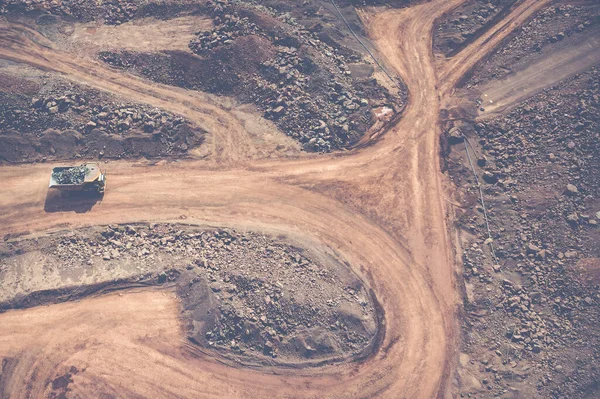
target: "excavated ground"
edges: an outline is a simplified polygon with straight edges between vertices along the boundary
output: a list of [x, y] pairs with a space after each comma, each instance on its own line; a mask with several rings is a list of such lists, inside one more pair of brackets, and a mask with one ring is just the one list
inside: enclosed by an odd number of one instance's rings
[[259, 234], [202, 228], [186, 225], [141, 225], [137, 224], [63, 231], [30, 239], [9, 239], [0, 244], [0, 309], [16, 309], [79, 299], [95, 291], [121, 289], [136, 286], [165, 284], [173, 287], [181, 303], [181, 317], [189, 340], [205, 348], [216, 350], [226, 358], [249, 364], [272, 364], [299, 367], [367, 357], [379, 345], [378, 330], [383, 316], [369, 288], [348, 268], [330, 255], [315, 253], [293, 246], [281, 237], [276, 239]]
[[0, 70], [0, 162], [32, 162], [74, 159], [164, 158], [169, 157], [182, 157], [192, 148], [200, 146], [204, 142], [205, 131], [179, 116], [156, 108], [119, 99], [102, 92], [69, 82], [52, 73], [40, 74], [30, 70], [17, 70], [9, 64]]
[[[173, 41], [177, 52], [162, 51], [171, 29], [159, 24], [155, 46], [116, 48], [105, 30], [151, 34], [142, 18], [167, 3], [138, 7], [136, 2], [108, 2], [103, 9], [87, 0], [57, 3], [32, 3], [66, 15], [81, 10], [100, 25], [59, 30], [63, 20], [44, 18], [44, 30], [15, 19], [0, 27], [0, 57], [63, 74], [70, 79], [184, 114], [207, 131], [207, 160], [155, 164], [111, 162], [110, 190], [100, 203], [57, 199], [46, 193], [47, 167], [40, 165], [3, 166], [0, 172], [8, 192], [0, 193], [0, 205], [7, 260], [2, 281], [9, 282], [5, 306], [34, 307], [2, 313], [0, 397], [98, 396], [117, 397], [436, 397], [589, 398], [598, 396], [599, 247], [598, 70], [570, 71], [567, 77], [542, 70], [544, 87], [527, 87], [523, 97], [497, 91], [505, 82], [481, 79], [476, 91], [457, 90], [498, 45], [510, 44], [516, 68], [505, 76], [493, 60], [489, 68], [516, 88], [535, 63], [569, 58], [579, 39], [593, 46], [596, 19], [580, 28], [569, 21], [571, 9], [578, 22], [594, 10], [587, 3], [543, 11], [518, 41], [511, 33], [551, 1], [523, 0], [503, 10], [495, 6], [473, 7], [474, 2], [435, 0], [405, 9], [368, 8], [357, 11], [387, 66], [401, 75], [411, 91], [404, 118], [393, 123], [383, 139], [346, 157], [332, 155], [255, 161], [278, 146], [257, 148], [236, 108], [189, 90], [148, 82], [125, 73], [127, 57], [177, 58], [182, 54], [200, 63], [226, 55], [231, 44], [254, 63], [254, 56], [282, 62], [290, 81], [305, 79], [299, 48], [270, 38], [262, 22], [289, 18], [268, 10], [261, 23], [240, 19], [240, 10], [212, 18], [200, 17], [201, 32], [190, 31], [190, 7], [166, 16], [183, 28], [196, 54], [186, 53], [182, 39]], [[301, 250], [284, 240], [225, 230], [202, 231], [167, 226], [92, 228], [61, 237], [16, 238], [27, 229], [38, 233], [57, 226], [70, 228], [134, 220], [173, 220], [178, 218], [277, 231], [314, 239], [336, 250]], [[432, 26], [460, 6], [487, 14], [460, 19], [461, 41], [445, 57], [431, 55]], [[457, 203], [448, 199], [439, 176], [439, 136], [441, 123], [447, 124], [442, 141], [447, 171], [458, 187]], [[471, 155], [482, 187], [492, 235], [489, 239], [461, 134], [469, 137]], [[452, 205], [459, 231], [456, 241], [463, 267], [455, 270], [444, 217]], [[502, 96], [505, 105], [492, 113], [475, 100], [487, 92]], [[549, 35], [547, 51], [530, 58], [529, 44], [539, 41], [538, 31]], [[81, 32], [98, 32], [105, 42], [85, 52]], [[333, 60], [345, 77], [363, 74], [369, 68], [344, 66], [337, 53]], [[124, 64], [116, 69], [89, 59], [100, 51]], [[367, 107], [351, 93], [326, 105]], [[456, 317], [456, 287], [463, 288], [462, 317]], [[355, 268], [356, 276], [334, 259], [338, 251]], [[265, 53], [250, 54], [244, 43], [264, 44]], [[283, 366], [319, 365], [334, 362], [326, 367], [286, 370]], [[227, 24], [240, 22], [243, 32], [228, 32]], [[49, 259], [53, 268], [29, 273]], [[128, 287], [117, 295], [105, 295], [108, 290]], [[88, 287], [65, 288], [89, 279]], [[83, 301], [35, 306], [85, 297]], [[254, 78], [263, 77], [261, 68], [254, 64]], [[51, 284], [56, 289], [27, 295]], [[369, 286], [377, 293], [383, 315]], [[464, 334], [459, 339], [457, 318]], [[236, 367], [236, 363], [261, 367]], [[85, 274], [93, 266], [98, 273]]]
[[[318, 8], [312, 3], [302, 4], [300, 22], [285, 12], [251, 3], [221, 1], [191, 2], [174, 2], [174, 9], [164, 14], [165, 4], [134, 1], [121, 5], [109, 3], [94, 9], [92, 2], [65, 3], [59, 8], [44, 2], [27, 5], [30, 17], [25, 19], [16, 5], [5, 7], [6, 19], [34, 27], [57, 46], [98, 59], [112, 66], [163, 84], [230, 97], [241, 104], [251, 104], [265, 118], [302, 145], [304, 150], [322, 152], [348, 148], [356, 144], [367, 134], [371, 135], [383, 129], [405, 107], [407, 92], [400, 79], [381, 78], [366, 50], [357, 43], [343, 23], [331, 10]], [[188, 140], [183, 149], [180, 142], [174, 143], [178, 150], [126, 149], [120, 157], [161, 156], [186, 153], [188, 148], [197, 147], [200, 140]], [[155, 36], [146, 28], [155, 24], [160, 31], [155, 48], [127, 44], [135, 35], [144, 42], [144, 33]], [[10, 136], [11, 143], [18, 139], [12, 131], [7, 133], [0, 124], [0, 136]], [[21, 115], [8, 115], [10, 124], [22, 123]], [[183, 32], [175, 32], [167, 26], [171, 20], [173, 26], [183, 26]], [[77, 126], [73, 129], [83, 134], [90, 126]], [[49, 10], [57, 15], [38, 15], [40, 10]], [[115, 25], [110, 31], [100, 23]], [[93, 149], [87, 155], [92, 157], [97, 150]], [[113, 16], [110, 7], [117, 7]], [[348, 17], [357, 20], [356, 13]], [[26, 157], [36, 156], [28, 151]], [[121, 41], [110, 37], [123, 37]], [[188, 43], [181, 42], [187, 36]]]
[[[596, 365], [600, 356], [600, 335], [597, 328], [600, 321], [600, 268], [600, 165], [598, 161], [600, 120], [600, 71], [597, 66], [581, 73], [562, 68], [539, 77], [540, 87], [524, 92], [522, 97], [507, 97], [506, 108], [488, 116], [486, 97], [471, 105], [472, 111], [460, 114], [449, 131], [449, 140], [454, 143], [447, 158], [449, 174], [458, 188], [461, 207], [455, 209], [456, 219], [462, 233], [464, 276], [464, 331], [459, 376], [459, 392], [466, 397], [591, 398], [599, 395], [600, 374]], [[598, 36], [598, 4], [550, 6], [540, 12], [474, 71], [466, 87], [474, 90], [466, 95], [472, 99], [511, 79], [533, 79], [526, 74], [532, 64], [552, 63], [556, 53]], [[492, 241], [488, 236], [477, 187], [461, 134], [467, 135], [471, 160], [481, 182]], [[476, 119], [476, 106], [486, 108]], [[562, 72], [572, 76], [560, 82]], [[587, 53], [600, 50], [592, 47]]]

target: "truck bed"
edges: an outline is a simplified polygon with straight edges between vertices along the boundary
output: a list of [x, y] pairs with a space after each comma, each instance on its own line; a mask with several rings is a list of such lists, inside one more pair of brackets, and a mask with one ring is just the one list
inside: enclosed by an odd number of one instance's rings
[[[95, 181], [99, 176], [101, 174], [100, 169], [97, 164], [82, 164], [84, 165], [72, 166], [56, 167], [52, 169], [51, 177], [50, 179], [49, 188], [76, 188], [85, 185], [86, 183]], [[73, 176], [65, 176], [68, 177], [73, 177], [72, 182], [60, 182], [61, 173], [73, 169]]]

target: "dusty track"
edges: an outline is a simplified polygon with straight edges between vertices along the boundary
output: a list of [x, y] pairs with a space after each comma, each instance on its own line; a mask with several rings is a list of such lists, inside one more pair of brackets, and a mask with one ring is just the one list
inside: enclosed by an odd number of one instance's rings
[[498, 81], [494, 81], [480, 89], [485, 110], [480, 116], [486, 118], [494, 116], [521, 101], [538, 93], [545, 88], [561, 81], [568, 77], [584, 71], [600, 62], [600, 37], [591, 37], [573, 46], [558, 50], [521, 70], [516, 71], [506, 78]]
[[[114, 71], [89, 60], [61, 53], [25, 26], [11, 25], [0, 28], [0, 57], [63, 73], [68, 78], [180, 113], [215, 132], [213, 159], [152, 166], [119, 162], [109, 164], [109, 189], [103, 201], [86, 214], [43, 212], [49, 165], [1, 167], [0, 220], [3, 234], [42, 231], [58, 226], [77, 226], [147, 220], [174, 220], [185, 214], [187, 221], [282, 233], [310, 242], [315, 240], [334, 249], [370, 282], [385, 311], [386, 333], [381, 349], [366, 362], [297, 371], [263, 369], [258, 371], [224, 365], [209, 356], [193, 352], [185, 343], [177, 319], [177, 301], [164, 297], [162, 292], [125, 293], [121, 299], [112, 296], [0, 315], [0, 356], [20, 359], [4, 388], [15, 398], [44, 395], [51, 380], [73, 366], [85, 369], [68, 388], [86, 398], [104, 392], [120, 396], [203, 397], [277, 397], [338, 398], [351, 397], [428, 398], [448, 396], [456, 343], [454, 264], [447, 233], [438, 152], [440, 96], [438, 75], [443, 76], [447, 89], [491, 49], [470, 47], [436, 70], [431, 49], [431, 33], [435, 19], [462, 2], [439, 0], [402, 10], [364, 10], [361, 14], [373, 41], [388, 64], [402, 76], [412, 95], [403, 119], [372, 146], [347, 156], [325, 156], [273, 161], [255, 160], [260, 150], [253, 147], [238, 121], [225, 111], [204, 102], [201, 95], [155, 85]], [[504, 35], [517, 25], [504, 21], [500, 23]], [[140, 332], [139, 324], [153, 326]], [[25, 380], [28, 389], [18, 389]], [[456, 70], [456, 59], [464, 62]], [[513, 13], [507, 19], [519, 17]]]

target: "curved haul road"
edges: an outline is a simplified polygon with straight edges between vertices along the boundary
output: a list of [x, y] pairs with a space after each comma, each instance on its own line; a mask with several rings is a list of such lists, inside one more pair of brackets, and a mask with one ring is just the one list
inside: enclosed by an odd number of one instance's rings
[[[90, 60], [63, 53], [25, 26], [10, 24], [0, 25], [0, 57], [63, 73], [67, 78], [178, 112], [212, 131], [215, 143], [211, 160], [154, 165], [110, 162], [110, 187], [103, 201], [85, 214], [43, 211], [49, 165], [0, 167], [0, 224], [3, 234], [100, 224], [142, 221], [174, 221], [185, 215], [188, 222], [281, 233], [310, 242], [318, 242], [333, 249], [362, 275], [374, 290], [385, 312], [385, 336], [381, 348], [365, 362], [291, 371], [266, 368], [255, 370], [227, 365], [186, 345], [177, 316], [177, 302], [172, 293], [154, 290], [93, 298], [71, 303], [0, 314], [0, 358], [9, 359], [0, 390], [12, 398], [41, 397], [48, 395], [52, 380], [73, 365], [86, 370], [73, 376], [69, 389], [82, 397], [96, 397], [102, 392], [121, 397], [274, 397], [341, 398], [352, 397], [429, 398], [449, 396], [457, 337], [456, 307], [458, 302], [454, 284], [454, 260], [447, 231], [438, 151], [440, 96], [446, 105], [453, 85], [492, 48], [476, 43], [436, 68], [431, 48], [432, 31], [436, 18], [460, 4], [462, 0], [439, 0], [406, 9], [360, 11], [370, 36], [389, 66], [395, 69], [408, 86], [412, 97], [403, 117], [378, 143], [345, 156], [333, 155], [307, 156], [296, 159], [256, 160], [257, 151], [245, 134], [241, 123], [230, 114], [203, 101], [198, 95], [157, 85], [112, 70]], [[519, 8], [494, 27], [493, 41], [499, 41], [515, 28], [511, 21], [524, 11]], [[527, 10], [544, 2], [522, 1]]]

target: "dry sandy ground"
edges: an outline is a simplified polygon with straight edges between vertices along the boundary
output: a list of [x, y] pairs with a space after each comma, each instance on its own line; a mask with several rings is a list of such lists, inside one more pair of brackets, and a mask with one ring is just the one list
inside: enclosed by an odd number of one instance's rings
[[504, 79], [492, 82], [481, 88], [484, 111], [480, 112], [480, 116], [492, 116], [525, 99], [536, 94], [546, 87], [563, 80], [568, 77], [586, 70], [600, 62], [600, 37], [590, 37], [576, 45], [555, 51], [542, 59], [511, 75]]
[[7, 24], [0, 27], [0, 57], [65, 74], [66, 78], [185, 115], [214, 134], [207, 159], [151, 166], [145, 163], [115, 162], [108, 164], [109, 182], [104, 200], [85, 213], [44, 211], [49, 165], [1, 167], [0, 222], [2, 234], [119, 222], [176, 220], [184, 214], [188, 221], [270, 232], [281, 232], [308, 242], [317, 241], [333, 249], [370, 282], [385, 312], [385, 337], [381, 348], [365, 362], [296, 371], [263, 369], [253, 370], [226, 365], [193, 351], [183, 340], [176, 299], [164, 292], [126, 293], [42, 308], [0, 314], [0, 357], [19, 359], [1, 389], [10, 398], [43, 397], [52, 380], [73, 366], [82, 371], [75, 375], [69, 388], [83, 397], [99, 397], [104, 394], [120, 397], [271, 397], [346, 398], [353, 397], [428, 398], [449, 396], [454, 364], [457, 357], [457, 296], [454, 277], [455, 261], [446, 225], [445, 192], [442, 184], [439, 161], [439, 109], [452, 104], [451, 91], [464, 74], [525, 19], [549, 1], [527, 0], [489, 32], [450, 60], [434, 62], [431, 46], [435, 19], [459, 4], [461, 0], [437, 0], [402, 10], [368, 9], [360, 11], [369, 34], [388, 66], [401, 76], [412, 94], [403, 119], [372, 146], [344, 155], [304, 156], [294, 159], [260, 160], [262, 154], [278, 151], [273, 143], [256, 143], [234, 115], [204, 100], [203, 95], [156, 85], [118, 72], [82, 56], [64, 53], [25, 25]]
[[76, 24], [66, 29], [70, 30], [68, 39], [73, 45], [84, 46], [97, 50], [123, 50], [149, 52], [165, 50], [176, 51], [189, 51], [188, 45], [195, 32], [212, 29], [212, 20], [208, 18], [199, 16], [186, 16], [167, 20], [160, 20], [153, 18], [145, 18], [132, 21], [119, 25], [97, 25], [96, 23]]

